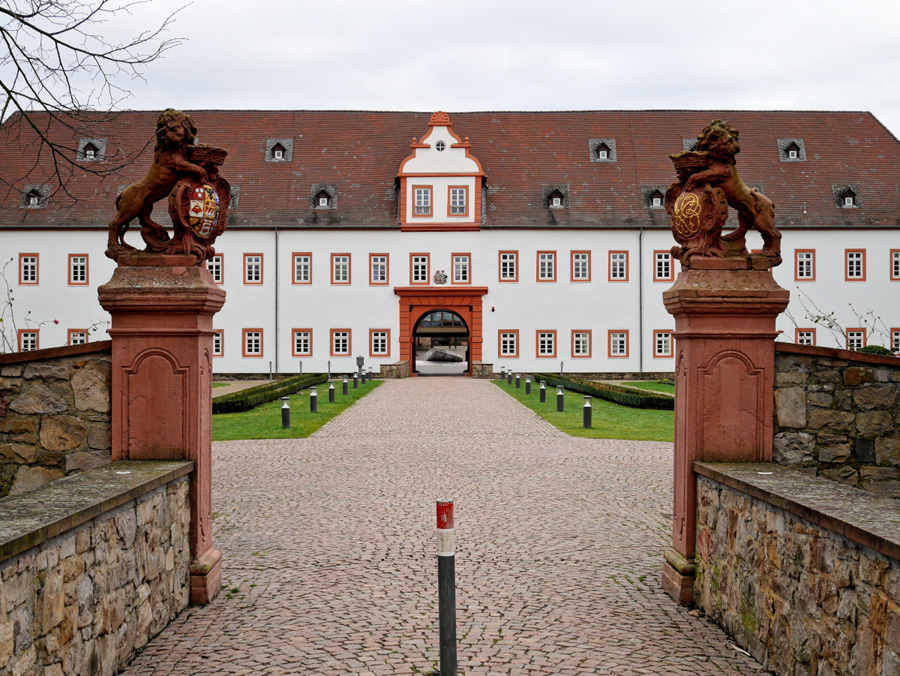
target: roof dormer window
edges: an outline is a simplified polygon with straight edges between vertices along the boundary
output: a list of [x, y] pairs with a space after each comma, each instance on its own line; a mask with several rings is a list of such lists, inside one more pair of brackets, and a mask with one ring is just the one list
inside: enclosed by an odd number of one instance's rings
[[615, 139], [608, 138], [604, 139], [597, 138], [589, 139], [590, 160], [593, 162], [616, 162], [616, 146]]
[[272, 156], [274, 160], [284, 160], [284, 147], [277, 143], [272, 149]]
[[564, 197], [559, 190], [555, 190], [550, 193], [548, 201], [550, 208], [564, 208]]
[[778, 138], [777, 143], [780, 160], [784, 162], [802, 162], [807, 160], [803, 138]]
[[316, 208], [322, 209], [325, 208], [329, 208], [330, 204], [330, 197], [328, 193], [323, 190], [318, 193], [316, 197]]
[[851, 208], [856, 206], [856, 194], [851, 190], [846, 190], [841, 197], [841, 203], [844, 208]]
[[598, 159], [605, 160], [609, 158], [609, 147], [605, 143], [601, 143], [597, 148], [597, 153]]
[[664, 200], [663, 194], [658, 190], [653, 190], [648, 197], [648, 204], [650, 208], [662, 208]]
[[97, 148], [93, 145], [89, 143], [84, 148], [85, 159], [95, 159], [97, 152]]
[[799, 147], [795, 143], [791, 143], [786, 150], [788, 159], [795, 160], [799, 158]]
[[39, 206], [41, 201], [41, 195], [35, 191], [30, 191], [27, 196], [27, 202], [28, 206], [33, 207]]

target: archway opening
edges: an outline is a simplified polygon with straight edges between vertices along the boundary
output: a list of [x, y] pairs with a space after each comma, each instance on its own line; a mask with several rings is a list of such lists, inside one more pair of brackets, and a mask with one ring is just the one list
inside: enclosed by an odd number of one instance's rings
[[421, 376], [436, 375], [464, 375], [469, 373], [470, 349], [470, 330], [464, 319], [457, 313], [447, 309], [434, 309], [421, 317], [416, 323], [412, 337], [413, 371]]

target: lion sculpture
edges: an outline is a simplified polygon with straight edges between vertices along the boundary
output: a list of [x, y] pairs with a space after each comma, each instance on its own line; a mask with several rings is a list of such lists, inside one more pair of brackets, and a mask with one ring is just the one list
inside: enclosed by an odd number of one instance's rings
[[[739, 131], [722, 120], [714, 120], [704, 128], [699, 137], [696, 149], [671, 156], [680, 180], [670, 186], [666, 194], [666, 207], [673, 219], [673, 229], [676, 239], [682, 246], [672, 250], [685, 264], [694, 255], [722, 257], [747, 255], [745, 243], [748, 230], [753, 227], [760, 232], [764, 245], [760, 255], [768, 268], [781, 263], [780, 247], [781, 235], [775, 225], [773, 202], [743, 182], [737, 173], [735, 156], [740, 152]], [[738, 228], [726, 235], [720, 235], [727, 216], [727, 205], [738, 212]], [[686, 224], [696, 219], [696, 226], [686, 228]]]

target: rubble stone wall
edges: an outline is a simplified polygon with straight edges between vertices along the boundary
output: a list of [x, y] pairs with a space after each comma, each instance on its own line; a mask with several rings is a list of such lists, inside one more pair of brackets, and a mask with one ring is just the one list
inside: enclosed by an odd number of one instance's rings
[[111, 460], [111, 367], [110, 342], [95, 343], [0, 356], [0, 497], [33, 490], [69, 474], [108, 464]]
[[382, 364], [380, 368], [380, 377], [384, 379], [395, 379], [406, 378], [410, 376], [410, 362], [405, 360], [389, 364]]
[[776, 414], [773, 458], [776, 463], [814, 473], [836, 481], [900, 499], [900, 359], [829, 348], [776, 344], [775, 406]]

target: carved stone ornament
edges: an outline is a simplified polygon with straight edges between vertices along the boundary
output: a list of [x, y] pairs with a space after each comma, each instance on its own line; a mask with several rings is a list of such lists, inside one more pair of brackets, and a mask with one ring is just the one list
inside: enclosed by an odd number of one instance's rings
[[[109, 226], [107, 257], [118, 261], [121, 256], [142, 255], [123, 238], [135, 217], [141, 225], [141, 236], [145, 243], [145, 253], [194, 256], [197, 266], [215, 254], [213, 242], [225, 230], [231, 190], [227, 181], [217, 173], [227, 156], [226, 150], [207, 145], [194, 145], [197, 130], [190, 116], [170, 108], [163, 112], [158, 118], [153, 162], [146, 176], [140, 181], [125, 188], [116, 199], [117, 214]], [[151, 219], [153, 205], [167, 197], [174, 231], [171, 237], [165, 227]]]
[[443, 285], [447, 283], [448, 277], [444, 270], [439, 270], [435, 272], [433, 277], [435, 285]]
[[[704, 128], [699, 137], [696, 149], [671, 155], [678, 178], [666, 191], [665, 206], [672, 219], [672, 231], [678, 246], [672, 248], [672, 255], [680, 260], [684, 268], [690, 268], [693, 258], [723, 258], [746, 261], [746, 267], [754, 269], [768, 269], [781, 263], [780, 245], [781, 237], [774, 220], [774, 204], [757, 190], [746, 185], [738, 175], [735, 157], [740, 151], [738, 131], [726, 122], [714, 120]], [[761, 253], [749, 254], [746, 248], [746, 233], [751, 227], [760, 232], [764, 245]], [[722, 231], [728, 216], [729, 205], [738, 212], [738, 228], [723, 236]]]

